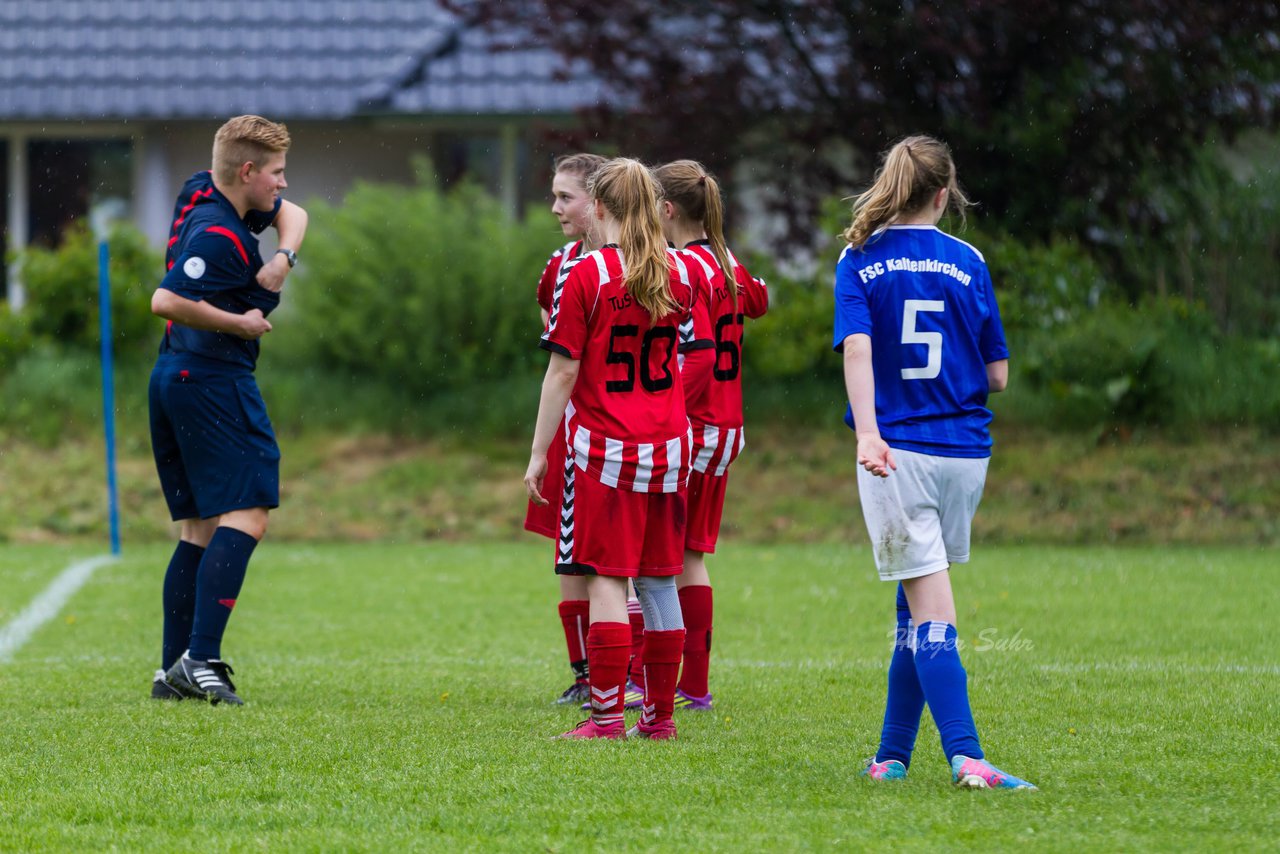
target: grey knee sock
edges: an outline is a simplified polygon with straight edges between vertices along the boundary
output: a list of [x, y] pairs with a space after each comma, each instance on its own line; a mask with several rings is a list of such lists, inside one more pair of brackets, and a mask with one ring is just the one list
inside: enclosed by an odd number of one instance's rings
[[646, 630], [653, 631], [671, 631], [685, 628], [675, 580], [675, 577], [637, 577], [634, 581], [637, 594], [644, 616]]

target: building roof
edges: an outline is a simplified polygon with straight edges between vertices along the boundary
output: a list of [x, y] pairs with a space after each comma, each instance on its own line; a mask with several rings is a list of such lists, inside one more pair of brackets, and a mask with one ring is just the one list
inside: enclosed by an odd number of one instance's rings
[[77, 120], [213, 119], [241, 113], [258, 113], [280, 119], [341, 119], [370, 114], [423, 115], [567, 114], [597, 102], [604, 90], [583, 66], [568, 63], [549, 48], [528, 47], [467, 26], [430, 0], [223, 0], [205, 5], [172, 0], [40, 0], [0, 0], [0, 120]]

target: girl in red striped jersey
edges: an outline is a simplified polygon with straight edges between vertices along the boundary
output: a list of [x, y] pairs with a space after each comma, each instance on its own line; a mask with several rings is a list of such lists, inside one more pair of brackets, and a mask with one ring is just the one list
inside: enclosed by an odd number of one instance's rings
[[586, 189], [588, 179], [608, 160], [604, 156], [588, 153], [576, 153], [557, 157], [553, 163], [552, 204], [551, 210], [558, 220], [564, 235], [570, 241], [552, 254], [539, 281], [537, 293], [544, 329], [547, 324], [556, 278], [562, 264], [599, 247], [594, 245], [588, 232], [590, 198]]
[[[552, 254], [539, 281], [537, 295], [544, 329], [548, 323], [556, 280], [563, 265], [597, 248], [588, 232], [590, 200], [586, 187], [588, 180], [608, 159], [588, 152], [559, 156], [554, 162], [552, 213], [558, 218], [563, 234], [571, 240]], [[558, 611], [565, 637], [569, 663], [575, 680], [555, 701], [559, 704], [581, 704], [589, 700], [586, 636], [589, 619], [589, 608], [585, 578], [560, 575], [560, 599]], [[529, 501], [524, 524], [525, 529], [556, 540], [560, 531], [561, 497], [563, 486], [564, 446], [563, 442], [553, 442], [548, 451], [548, 473], [544, 488], [548, 501], [542, 505]]]
[[[684, 499], [692, 443], [676, 356], [680, 321], [690, 313], [693, 297], [686, 262], [666, 249], [659, 219], [658, 185], [646, 167], [633, 159], [616, 159], [604, 165], [590, 180], [592, 224], [606, 244], [561, 270], [541, 346], [552, 353], [540, 401], [531, 456], [524, 480], [530, 499], [541, 505], [548, 468], [547, 451], [553, 441], [565, 442], [568, 456], [562, 502], [564, 522], [557, 548], [557, 574], [586, 576], [591, 621], [587, 641], [592, 715], [564, 738], [675, 737], [672, 702], [685, 634], [674, 579], [683, 567]], [[626, 604], [627, 578], [633, 578], [644, 614], [645, 693], [640, 723], [626, 732], [623, 716], [625, 680], [631, 644]], [[556, 429], [563, 412], [567, 422], [563, 434]]]
[[683, 366], [687, 407], [694, 438], [693, 460], [687, 497], [687, 523], [683, 572], [677, 583], [687, 631], [684, 662], [676, 696], [676, 708], [708, 711], [712, 706], [708, 677], [714, 598], [704, 555], [715, 551], [726, 493], [728, 467], [744, 446], [741, 375], [744, 317], [758, 318], [768, 310], [768, 292], [763, 282], [751, 276], [726, 247], [723, 232], [723, 206], [717, 181], [697, 161], [679, 160], [654, 170], [663, 190], [663, 227], [667, 238], [702, 267], [708, 284], [694, 307], [695, 340]]

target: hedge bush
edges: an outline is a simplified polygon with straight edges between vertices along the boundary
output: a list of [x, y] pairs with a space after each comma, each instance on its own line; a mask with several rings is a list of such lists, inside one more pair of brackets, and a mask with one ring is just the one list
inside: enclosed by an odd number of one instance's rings
[[31, 336], [22, 314], [15, 314], [7, 303], [0, 303], [0, 377], [5, 376], [23, 355], [28, 352], [31, 346]]
[[769, 311], [761, 318], [746, 321], [743, 352], [744, 383], [767, 382], [807, 378], [840, 381], [841, 361], [831, 349], [833, 300], [832, 275], [803, 279], [790, 278], [777, 274], [766, 258], [743, 259], [754, 276], [765, 278], [770, 294]]
[[1028, 381], [1032, 391], [1046, 397], [1049, 426], [1073, 428], [1103, 428], [1159, 426], [1187, 429], [1199, 426], [1252, 424], [1273, 430], [1280, 428], [1280, 341], [1219, 334], [1209, 311], [1203, 306], [1177, 298], [1151, 299], [1136, 305], [1109, 303], [1099, 306], [1071, 325], [1032, 337], [1021, 363], [1015, 361], [1019, 375]]
[[444, 391], [514, 376], [537, 376], [545, 367], [547, 355], [536, 347], [540, 327], [535, 287], [549, 255], [563, 238], [546, 217], [532, 217], [525, 223], [512, 221], [499, 202], [471, 184], [442, 193], [430, 179], [420, 179], [416, 187], [358, 184], [340, 206], [310, 205], [311, 225], [305, 247], [306, 277], [289, 284], [287, 312], [266, 345], [294, 364], [320, 365], [354, 382], [374, 381], [423, 400]]
[[1102, 269], [1079, 243], [1071, 239], [1056, 237], [1047, 243], [1026, 243], [1004, 232], [976, 233], [960, 235], [982, 252], [992, 276], [1006, 333], [1015, 337], [1024, 332], [1047, 331], [1068, 326], [1082, 319], [1113, 291]]
[[[56, 249], [31, 247], [18, 254], [28, 302], [19, 316], [33, 342], [44, 342], [69, 351], [96, 352], [100, 346], [98, 240], [85, 227], [74, 227], [64, 237], [63, 243]], [[163, 254], [151, 248], [143, 234], [131, 224], [115, 224], [108, 237], [113, 336], [117, 352], [142, 352], [157, 345], [160, 326], [150, 310], [150, 299], [163, 274]]]
[[1259, 338], [1280, 337], [1280, 230], [1275, 227], [1280, 211], [1280, 171], [1275, 165], [1280, 154], [1280, 137], [1254, 135], [1231, 150], [1208, 145], [1188, 167], [1185, 179], [1177, 189], [1153, 183], [1148, 191], [1154, 216], [1102, 233], [1117, 257], [1118, 275], [1133, 300], [1152, 295], [1176, 295], [1207, 310], [1221, 333]]

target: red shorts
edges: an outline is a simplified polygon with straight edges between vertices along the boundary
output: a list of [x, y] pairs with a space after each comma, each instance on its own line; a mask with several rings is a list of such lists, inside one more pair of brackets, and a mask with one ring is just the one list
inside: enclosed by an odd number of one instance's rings
[[563, 501], [565, 525], [557, 543], [556, 573], [567, 575], [595, 575], [629, 577], [679, 575], [683, 569], [685, 532], [685, 495], [683, 491], [670, 493], [641, 493], [606, 486], [582, 469], [568, 469]]
[[557, 539], [559, 532], [559, 520], [564, 480], [564, 470], [566, 455], [566, 443], [564, 439], [564, 424], [563, 418], [555, 438], [548, 449], [547, 456], [548, 469], [541, 493], [549, 504], [540, 506], [529, 500], [524, 525], [525, 530], [553, 539]]
[[714, 553], [717, 542], [726, 493], [728, 474], [717, 476], [693, 470], [690, 474], [687, 496], [687, 526], [684, 545], [691, 550], [706, 553]]

